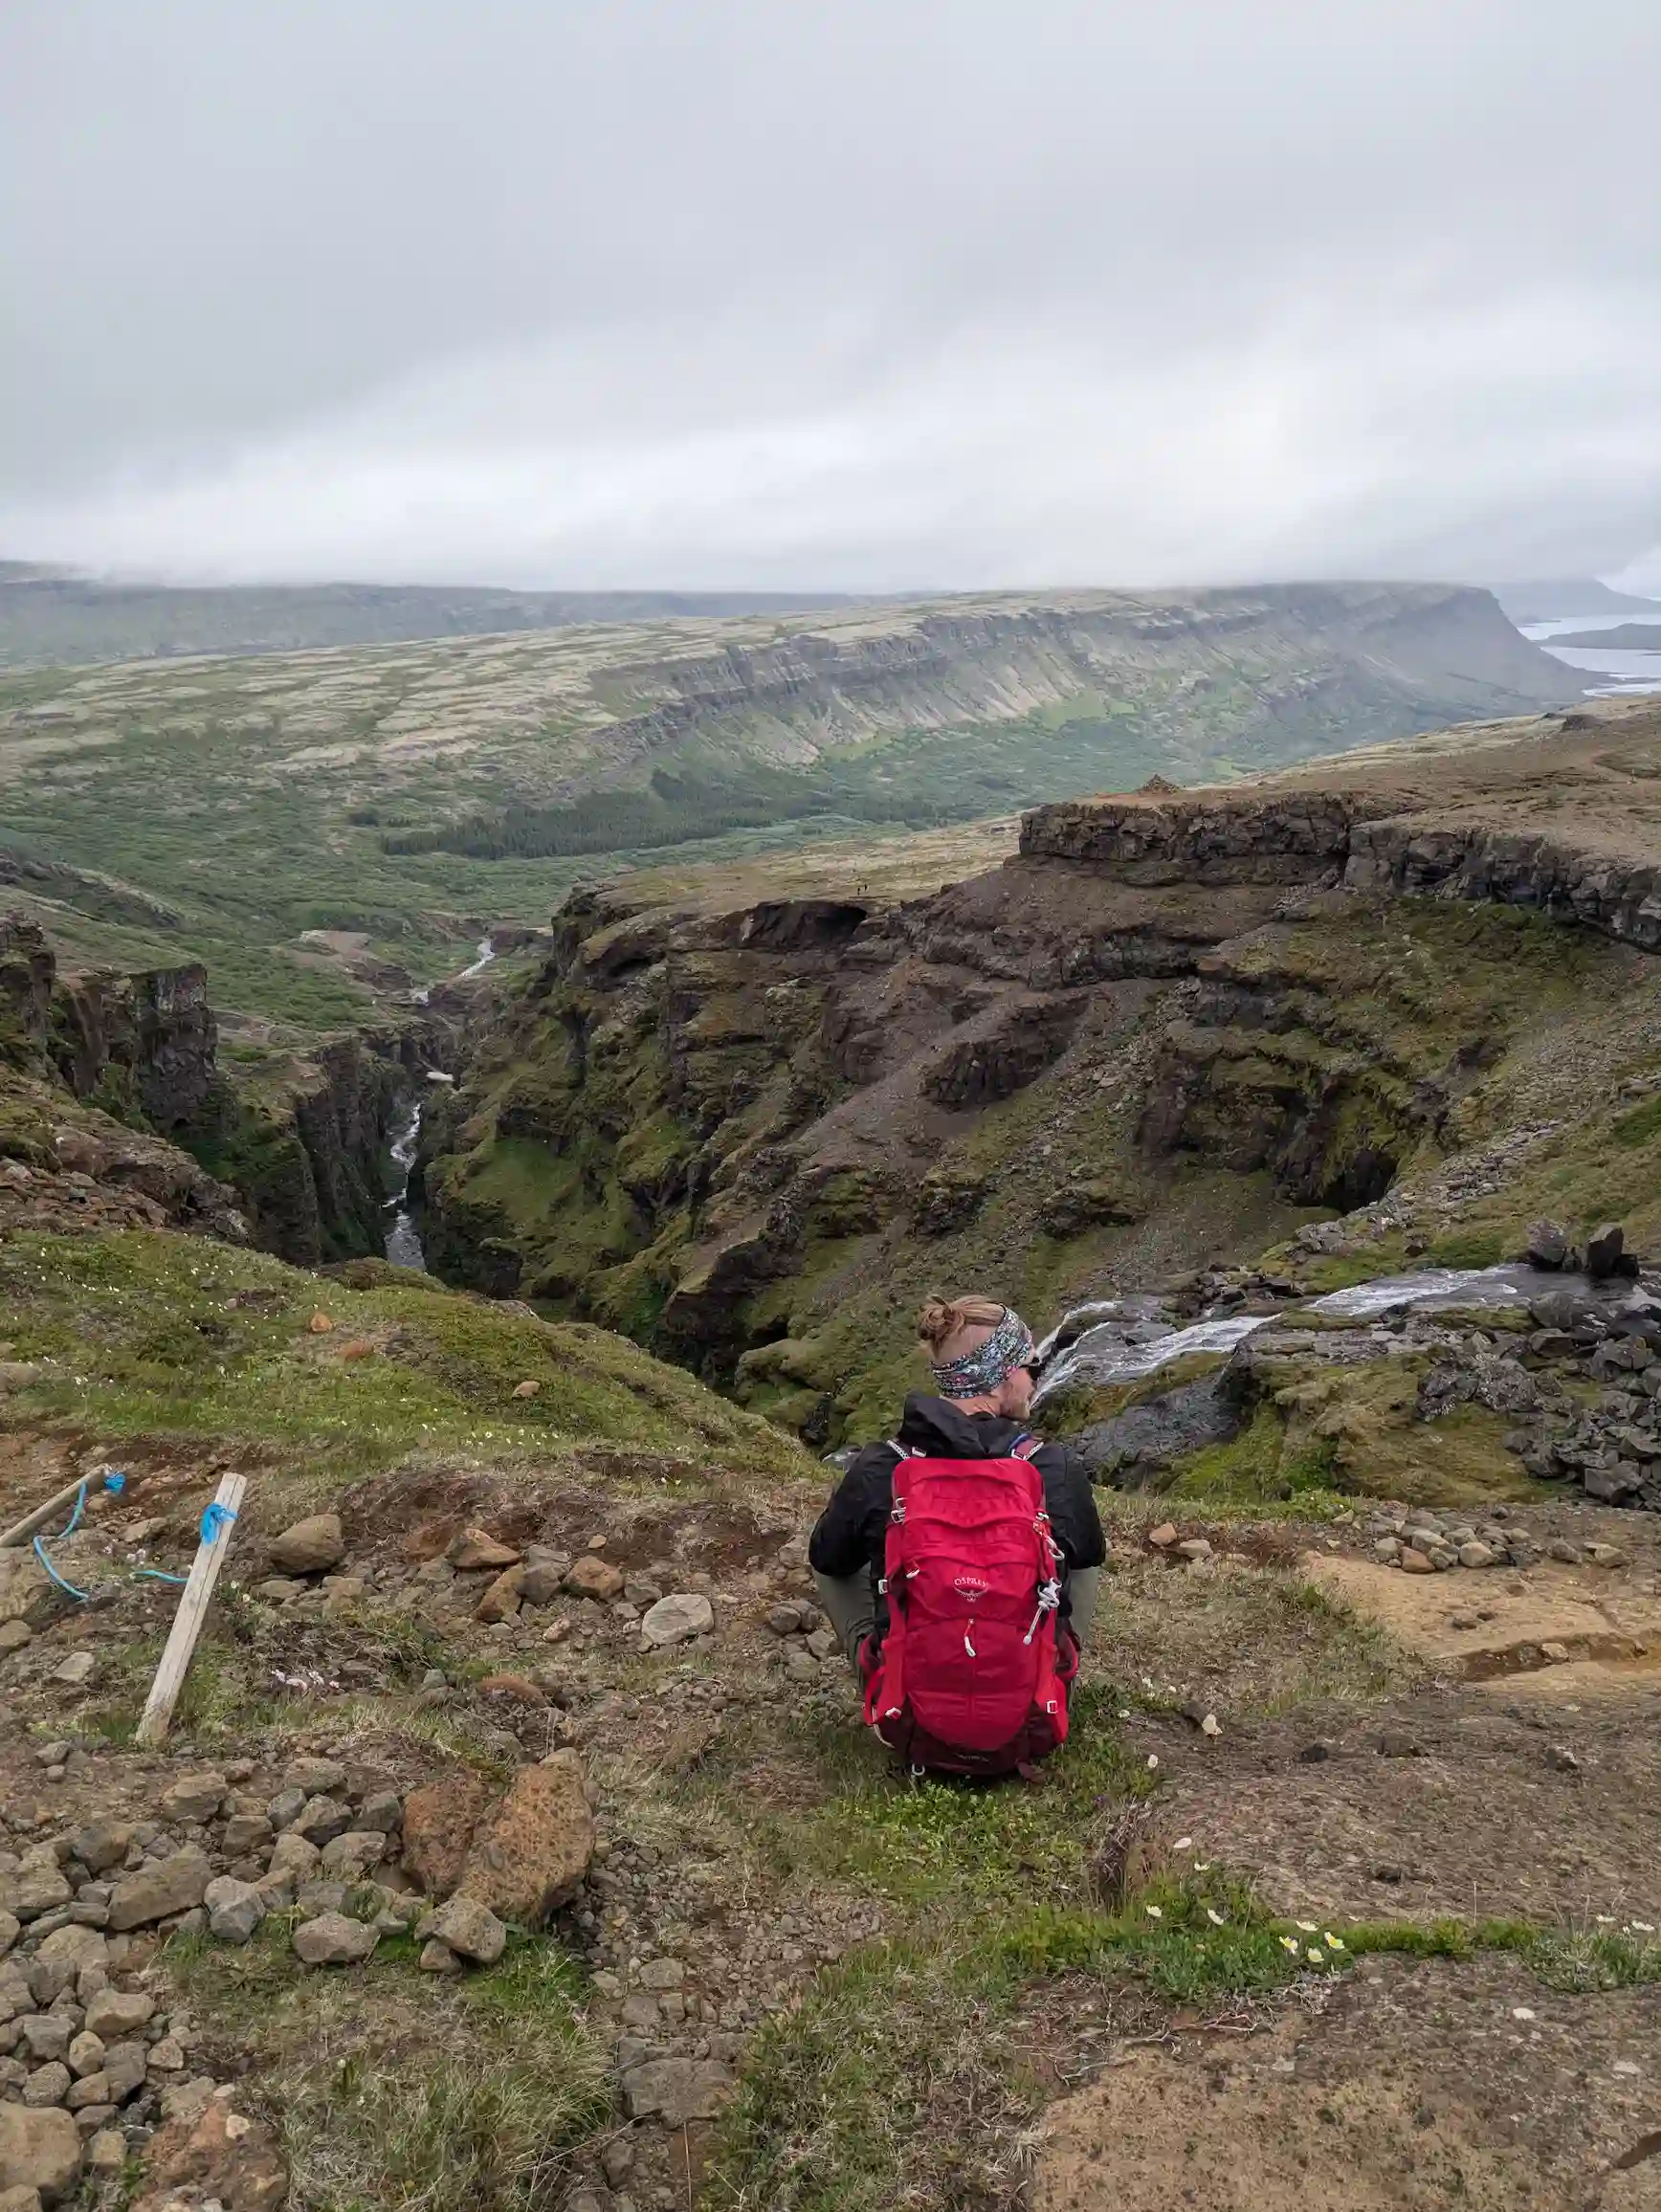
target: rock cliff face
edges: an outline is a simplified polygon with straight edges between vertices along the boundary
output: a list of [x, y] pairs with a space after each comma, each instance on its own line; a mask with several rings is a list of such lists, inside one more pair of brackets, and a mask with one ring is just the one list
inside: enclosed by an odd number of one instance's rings
[[1487, 592], [1437, 586], [1290, 585], [1151, 595], [1078, 592], [1039, 600], [944, 601], [901, 622], [846, 622], [798, 630], [770, 645], [735, 646], [691, 657], [619, 667], [614, 685], [656, 701], [614, 724], [608, 741], [619, 759], [648, 759], [735, 719], [768, 718], [789, 751], [806, 760], [830, 742], [902, 727], [936, 729], [981, 719], [1003, 719], [1088, 696], [1107, 678], [1112, 694], [1137, 665], [1186, 670], [1193, 690], [1228, 683], [1229, 670], [1261, 660], [1258, 696], [1230, 699], [1237, 734], [1248, 749], [1269, 725], [1340, 727], [1352, 713], [1380, 730], [1425, 727], [1449, 715], [1531, 707], [1579, 696], [1579, 682], [1518, 634]]
[[274, 1052], [266, 1063], [214, 1088], [185, 1139], [199, 1158], [237, 1189], [247, 1209], [254, 1242], [294, 1264], [311, 1266], [381, 1252], [386, 1236], [387, 1144], [401, 1104], [432, 1066], [443, 1066], [450, 1050], [450, 1032], [436, 1018], [324, 1038], [303, 1053]]
[[207, 971], [197, 964], [136, 974], [61, 975], [44, 935], [34, 922], [0, 918], [0, 1057], [7, 1061], [14, 1157], [37, 1171], [60, 1167], [109, 1187], [143, 1192], [174, 1223], [252, 1240], [299, 1265], [377, 1252], [383, 1248], [384, 1150], [396, 1105], [426, 1067], [443, 1061], [450, 1031], [438, 1019], [325, 1039], [305, 1056], [277, 1055], [278, 1074], [233, 1080], [219, 1063]]
[[180, 1128], [199, 1107], [213, 1079], [213, 1027], [199, 968], [129, 977], [61, 978], [43, 934], [33, 922], [0, 916], [0, 1233], [22, 1227], [80, 1229], [133, 1226], [187, 1228], [239, 1241], [246, 1232], [233, 1193], [161, 1133]]
[[[1625, 761], [1627, 851], [1593, 874], [1570, 857], [1585, 840], [1572, 820], [1515, 829], [1516, 792], [1481, 818], [1437, 761], [1314, 789], [1296, 778], [1222, 792], [1149, 794], [1036, 809], [1008, 865], [915, 901], [773, 899], [732, 912], [633, 911], [624, 885], [573, 898], [556, 919], [553, 953], [430, 1120], [425, 1173], [429, 1260], [441, 1273], [617, 1325], [821, 1436], [838, 1436], [904, 1368], [903, 1305], [933, 1279], [981, 1280], [1032, 1301], [1257, 1250], [1310, 1213], [1373, 1206], [1402, 1178], [1517, 1117], [1539, 1061], [1562, 1073], [1564, 1025], [1594, 1023], [1602, 1060], [1621, 1036], [1639, 1054], [1630, 946], [1644, 943], [1646, 763], [1661, 729], [1600, 721], [1580, 754]], [[1572, 790], [1557, 723], [1534, 726], [1480, 766], [1488, 786]], [[1506, 866], [1441, 865], [1419, 830], [1469, 809], [1456, 852], [1509, 854]], [[1620, 808], [1601, 806], [1606, 853]]]
[[100, 1097], [136, 1108], [151, 1127], [166, 1134], [185, 1130], [198, 1118], [216, 1080], [217, 1028], [209, 1001], [207, 969], [194, 964], [125, 976], [105, 971], [60, 980], [52, 1055], [66, 1084], [80, 1097]]

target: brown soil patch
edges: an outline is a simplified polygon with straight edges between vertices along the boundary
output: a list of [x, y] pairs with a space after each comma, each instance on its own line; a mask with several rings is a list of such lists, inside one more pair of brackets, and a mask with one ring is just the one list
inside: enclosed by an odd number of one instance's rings
[[1475, 2212], [1634, 2212], [1661, 2201], [1661, 1991], [1652, 1988], [1584, 1999], [1544, 1991], [1515, 1960], [1490, 1958], [1465, 1967], [1368, 1962], [1312, 2015], [1287, 2014], [1271, 2034], [1240, 2040], [1196, 2037], [1124, 2056], [1091, 2088], [1052, 2108], [1034, 2195], [1036, 2212], [1417, 2212], [1456, 2203]]
[[1491, 1686], [1437, 1691], [1360, 1713], [1353, 1707], [1307, 1710], [1295, 1718], [1229, 1724], [1221, 1740], [1210, 1745], [1181, 1722], [1169, 1724], [1159, 1753], [1170, 1782], [1167, 1816], [1194, 1837], [1194, 1854], [1250, 1872], [1265, 1903], [1277, 1912], [1321, 1918], [1530, 1917], [1558, 1924], [1595, 1924], [1598, 1915], [1661, 1922], [1661, 1881], [1653, 1842], [1661, 1827], [1661, 1683], [1648, 1681], [1621, 1700], [1503, 1700]]
[[1635, 1580], [1629, 1571], [1543, 1563], [1525, 1574], [1459, 1570], [1421, 1577], [1350, 1557], [1310, 1552], [1299, 1564], [1307, 1579], [1384, 1628], [1440, 1671], [1467, 1681], [1488, 1681], [1510, 1692], [1535, 1694], [1537, 1674], [1561, 1664], [1543, 1648], [1552, 1644], [1571, 1653], [1583, 1682], [1599, 1682], [1598, 1662], [1611, 1670], [1603, 1693], [1641, 1685], [1645, 1672], [1661, 1670], [1661, 1599], [1650, 1577]]

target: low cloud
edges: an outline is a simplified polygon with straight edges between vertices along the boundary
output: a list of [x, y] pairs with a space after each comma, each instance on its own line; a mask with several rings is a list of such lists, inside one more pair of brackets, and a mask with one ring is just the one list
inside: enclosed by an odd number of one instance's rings
[[[288, 8], [258, 25], [188, 0], [132, 0], [151, 40], [78, 47], [75, 12], [21, 0], [37, 84], [24, 127], [31, 219], [0, 233], [0, 256], [42, 299], [10, 368], [11, 438], [0, 434], [0, 552], [132, 574], [251, 580], [354, 577], [539, 585], [915, 588], [1351, 574], [1473, 577], [1592, 570], [1661, 591], [1661, 223], [1637, 108], [1657, 19], [1635, 0], [1587, 0], [1571, 25], [1539, 0], [1360, 0], [1339, 11], [1302, 0], [1184, 0], [1164, 12], [1042, 0], [1019, 23], [989, 0], [848, 0], [833, 23], [724, 0], [688, 16], [635, 0], [594, 12], [482, 0], [462, 18], [434, 0]], [[118, 328], [100, 349], [69, 276], [97, 239]], [[100, 104], [110, 138], [53, 136], [54, 93]], [[168, 62], [185, 51], [220, 105], [180, 107]], [[537, 109], [533, 81], [559, 67], [593, 95]], [[162, 114], [116, 96], [115, 62], [149, 84]], [[153, 125], [121, 195], [137, 114]]]

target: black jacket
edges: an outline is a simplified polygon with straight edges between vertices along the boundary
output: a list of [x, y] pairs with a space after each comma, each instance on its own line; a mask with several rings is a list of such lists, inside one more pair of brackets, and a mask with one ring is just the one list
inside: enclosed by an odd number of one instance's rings
[[[886, 1533], [893, 1501], [893, 1472], [899, 1457], [891, 1442], [867, 1445], [852, 1462], [809, 1538], [808, 1562], [819, 1573], [841, 1581], [867, 1569], [875, 1588], [883, 1572]], [[1042, 1479], [1053, 1541], [1063, 1559], [1062, 1619], [1068, 1617], [1067, 1569], [1099, 1567], [1107, 1554], [1088, 1470], [1064, 1445], [1044, 1443], [1032, 1458]], [[953, 1402], [919, 1393], [907, 1398], [897, 1438], [906, 1447], [941, 1458], [994, 1458], [1008, 1455], [1012, 1445], [1032, 1431], [1027, 1424], [991, 1415], [966, 1415]], [[886, 1604], [876, 1593], [876, 1633], [879, 1641], [887, 1626]]]

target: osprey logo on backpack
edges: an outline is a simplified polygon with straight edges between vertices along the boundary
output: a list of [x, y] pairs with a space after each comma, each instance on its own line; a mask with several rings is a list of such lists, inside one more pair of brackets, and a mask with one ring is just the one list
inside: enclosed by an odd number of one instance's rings
[[1059, 1564], [1051, 1536], [1041, 1476], [1031, 1461], [1039, 1444], [1023, 1437], [1006, 1458], [953, 1460], [899, 1451], [884, 1556], [891, 1624], [868, 1679], [864, 1716], [885, 1741], [913, 1766], [964, 1774], [1006, 1774], [1043, 1759], [1066, 1737], [1068, 1692], [1078, 1655], [1071, 1636], [1058, 1643]]

